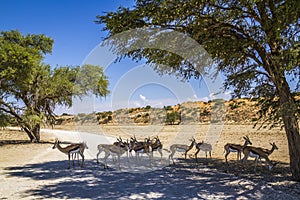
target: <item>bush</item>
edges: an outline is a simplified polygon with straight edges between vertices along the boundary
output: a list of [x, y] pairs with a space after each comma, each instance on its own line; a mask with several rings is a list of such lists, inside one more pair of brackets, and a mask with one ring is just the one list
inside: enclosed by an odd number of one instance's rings
[[0, 113], [0, 127], [5, 127], [9, 125], [10, 121], [9, 116], [1, 112]]
[[230, 109], [233, 110], [239, 108], [239, 104], [233, 102], [229, 104]]
[[164, 108], [166, 111], [170, 111], [173, 110], [172, 106], [164, 106]]

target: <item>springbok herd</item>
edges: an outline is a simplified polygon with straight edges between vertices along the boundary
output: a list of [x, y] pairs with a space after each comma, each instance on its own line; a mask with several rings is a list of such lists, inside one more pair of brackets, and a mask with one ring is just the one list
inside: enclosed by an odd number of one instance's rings
[[[169, 152], [169, 165], [171, 162], [175, 164], [173, 157], [176, 152], [182, 152], [186, 158], [188, 153], [195, 145], [196, 151], [194, 155], [197, 163], [197, 155], [200, 150], [204, 151], [207, 159], [207, 152], [211, 158], [212, 145], [204, 142], [197, 143], [193, 136], [190, 140], [191, 141], [190, 145], [182, 144], [173, 144], [167, 149], [163, 148], [163, 145], [157, 135], [154, 139], [147, 138], [143, 141], [138, 141], [135, 136], [130, 138], [130, 140], [123, 141], [121, 137], [117, 138], [117, 141], [112, 144], [100, 144], [97, 146], [98, 152], [96, 158], [99, 164], [99, 155], [103, 152], [105, 153], [104, 158], [104, 168], [108, 168], [107, 163], [107, 159], [109, 156], [116, 157], [118, 161], [118, 166], [121, 170], [120, 163], [120, 158], [126, 151], [127, 158], [132, 157], [132, 151], [134, 151], [136, 159], [139, 159], [140, 154], [145, 154], [149, 157], [150, 165], [151, 167], [153, 160], [153, 154], [156, 150], [160, 155], [160, 162], [162, 162], [163, 150]], [[262, 169], [262, 159], [265, 159], [268, 169], [271, 170], [277, 163], [272, 163], [268, 157], [273, 151], [278, 149], [275, 143], [269, 143], [273, 146], [270, 150], [259, 147], [249, 146], [247, 145], [253, 145], [248, 136], [242, 138], [245, 140], [244, 144], [238, 144], [228, 143], [224, 146], [225, 158], [226, 163], [228, 166], [228, 162], [227, 158], [230, 153], [233, 152], [237, 153], [237, 160], [241, 160], [243, 163], [250, 157], [255, 158], [255, 163], [254, 172], [258, 164], [258, 159], [260, 162], [260, 166]], [[79, 143], [74, 143], [64, 147], [61, 146], [61, 142], [56, 138], [53, 149], [57, 148], [60, 151], [68, 155], [69, 162], [68, 168], [70, 168], [70, 160], [72, 159], [74, 166], [74, 159], [80, 155], [82, 159], [81, 167], [84, 167], [84, 150], [88, 148], [85, 142]], [[242, 152], [244, 155], [243, 160], [241, 157]]]

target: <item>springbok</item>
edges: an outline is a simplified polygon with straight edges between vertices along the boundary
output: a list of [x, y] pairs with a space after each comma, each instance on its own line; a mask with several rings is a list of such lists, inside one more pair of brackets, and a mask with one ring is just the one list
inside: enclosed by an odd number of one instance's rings
[[258, 164], [258, 160], [260, 160], [260, 167], [262, 170], [262, 160], [260, 159], [265, 159], [266, 163], [268, 166], [269, 171], [277, 164], [274, 164], [270, 161], [268, 157], [275, 151], [273, 150], [278, 150], [278, 148], [274, 142], [269, 144], [273, 145], [272, 146], [271, 150], [259, 147], [248, 146], [243, 149], [244, 157], [242, 160], [243, 163], [249, 158], [247, 157], [251, 157], [255, 158], [255, 166], [254, 170], [256, 173], [256, 168]]
[[207, 153], [208, 151], [211, 159], [211, 157], [212, 145], [204, 142], [203, 141], [199, 143], [196, 143], [196, 141], [194, 141], [194, 144], [197, 150], [195, 154], [196, 163], [197, 162], [198, 162], [197, 158], [197, 154], [201, 151], [199, 150], [205, 151], [206, 157], [207, 160]]
[[[68, 169], [70, 169], [70, 161], [71, 155], [73, 158], [73, 154], [75, 154], [79, 153], [79, 154], [82, 158], [82, 162], [81, 167], [84, 167], [84, 155], [83, 153], [86, 145], [83, 143], [71, 144], [65, 147], [61, 147], [60, 144], [61, 142], [57, 139], [56, 139], [53, 147], [51, 148], [55, 149], [56, 148], [63, 153], [67, 154], [69, 162]], [[74, 159], [73, 161], [73, 166], [74, 164]]]
[[[80, 165], [80, 161], [79, 158], [80, 160], [79, 155], [81, 154], [77, 153], [73, 153], [75, 154], [71, 154], [71, 157], [73, 161], [73, 167], [74, 165], [74, 161], [76, 158], [77, 156], [78, 162]], [[79, 143], [71, 143], [74, 144], [83, 144], [84, 146], [83, 152], [81, 153], [84, 153], [84, 150], [87, 149], [88, 149], [88, 147], [86, 143], [87, 142], [83, 142]]]
[[121, 169], [120, 164], [120, 159], [121, 155], [123, 155], [126, 151], [127, 153], [128, 148], [128, 144], [121, 142], [119, 146], [117, 146], [113, 144], [99, 144], [97, 147], [98, 151], [97, 156], [97, 163], [99, 163], [99, 156], [103, 151], [105, 152], [104, 161], [104, 169], [106, 169], [108, 168], [107, 163], [107, 159], [110, 155], [113, 156], [117, 156], [118, 159], [119, 169]]
[[129, 153], [128, 153], [129, 151], [129, 143], [127, 139], [127, 142], [123, 142], [122, 138], [120, 137], [116, 139], [118, 140], [117, 141], [113, 143], [113, 145], [121, 147], [125, 147], [127, 144], [128, 149], [126, 153], [127, 160], [128, 158], [129, 160], [129, 155], [130, 153], [131, 158], [132, 156], [131, 152]]
[[156, 140], [152, 143], [151, 142], [152, 153], [151, 151], [152, 157], [153, 159], [153, 153], [154, 151], [158, 151], [160, 153], [161, 157], [160, 162], [162, 162], [163, 153], [162, 152], [163, 147], [162, 143], [161, 143], [159, 138], [158, 137], [157, 135], [154, 139]]
[[184, 152], [185, 158], [185, 160], [188, 152], [189, 151], [193, 148], [195, 141], [195, 140], [192, 136], [192, 139], [190, 139], [191, 143], [190, 145], [180, 144], [174, 144], [170, 146], [170, 150], [171, 154], [169, 156], [169, 164], [171, 159], [172, 159], [174, 166], [175, 164], [173, 157], [176, 151], [180, 152]]
[[252, 143], [249, 138], [250, 137], [246, 136], [242, 138], [245, 140], [245, 141], [243, 145], [237, 144], [227, 143], [224, 147], [225, 153], [226, 151], [225, 158], [227, 165], [228, 163], [227, 156], [228, 156], [230, 152], [237, 152], [237, 160], [241, 159], [241, 153], [242, 153], [244, 148], [249, 144], [252, 145]]
[[275, 143], [275, 142], [269, 144], [273, 147], [269, 150], [267, 149], [261, 149], [269, 156], [275, 151], [273, 150], [278, 150], [278, 148]]
[[152, 163], [152, 150], [150, 138], [146, 138], [146, 141], [144, 142], [138, 142], [135, 137], [133, 138], [131, 138], [131, 140], [129, 144], [130, 153], [132, 150], [135, 151], [137, 161], [139, 157], [139, 154], [144, 153], [145, 153], [149, 156], [150, 164], [151, 167]]

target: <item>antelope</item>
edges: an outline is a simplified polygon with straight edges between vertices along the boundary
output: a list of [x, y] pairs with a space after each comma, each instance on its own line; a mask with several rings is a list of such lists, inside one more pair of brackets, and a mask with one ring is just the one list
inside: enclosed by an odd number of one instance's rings
[[[127, 139], [127, 142], [123, 142], [122, 138], [120, 137], [116, 139], [118, 140], [112, 144], [116, 146], [124, 147], [129, 144]], [[126, 153], [127, 159], [129, 158], [128, 151], [129, 151], [129, 147], [128, 150]], [[132, 157], [131, 151], [130, 154]]]
[[140, 153], [145, 153], [149, 156], [150, 162], [150, 166], [152, 162], [151, 158], [152, 156], [152, 148], [150, 143], [150, 139], [148, 137], [145, 142], [138, 142], [135, 137], [133, 138], [131, 138], [130, 145], [129, 144], [130, 152], [133, 150], [134, 150], [136, 154], [136, 159], [138, 159]]
[[112, 144], [114, 145], [117, 146], [121, 146], [119, 145], [123, 144], [122, 138], [120, 137], [116, 139], [118, 140]]
[[138, 146], [141, 146], [145, 144], [149, 144], [150, 142], [150, 138], [149, 137], [144, 139], [146, 140], [142, 142], [143, 141], [137, 141], [136, 137], [134, 136], [133, 138], [132, 136], [130, 140], [131, 144], [134, 144]]
[[153, 157], [153, 153], [154, 151], [158, 151], [160, 153], [161, 157], [160, 163], [161, 161], [162, 163], [162, 156], [163, 158], [162, 150], [163, 146], [160, 141], [158, 137], [159, 136], [155, 137], [155, 142], [153, 143], [151, 143], [152, 152], [150, 153], [152, 153], [152, 157]]
[[194, 144], [197, 150], [195, 154], [196, 163], [197, 162], [198, 162], [197, 158], [197, 154], [198, 154], [200, 150], [205, 151], [206, 157], [207, 160], [207, 153], [208, 151], [211, 159], [211, 157], [212, 145], [204, 142], [203, 141], [199, 143], [195, 143], [197, 142], [194, 140]]
[[169, 163], [171, 158], [172, 159], [174, 166], [175, 164], [173, 157], [176, 151], [180, 152], [184, 152], [185, 158], [185, 160], [188, 152], [189, 151], [193, 148], [195, 141], [195, 139], [193, 138], [189, 141], [191, 141], [191, 144], [189, 146], [184, 144], [174, 144], [170, 146], [170, 150], [171, 154], [169, 156]]
[[[74, 161], [76, 158], [76, 156], [78, 160], [78, 164], [80, 162], [79, 159], [79, 155], [81, 154], [77, 153], [73, 153], [75, 154], [71, 154], [71, 157], [73, 161], [73, 165], [74, 165]], [[83, 152], [84, 154], [84, 150], [87, 149], [88, 149], [88, 147], [86, 143], [87, 142], [84, 142], [80, 143], [71, 143], [74, 144], [83, 144], [85, 148], [84, 147]]]
[[262, 163], [261, 159], [264, 158], [268, 166], [268, 169], [269, 171], [276, 165], [272, 163], [268, 157], [271, 153], [272, 154], [275, 149], [279, 149], [278, 148], [275, 144], [276, 143], [269, 143], [272, 145], [272, 149], [270, 150], [259, 147], [248, 146], [243, 149], [244, 157], [242, 160], [242, 162], [245, 162], [248, 158], [249, 156], [255, 158], [255, 165], [254, 172], [256, 172], [256, 168], [258, 164], [258, 160], [260, 160], [260, 166], [262, 170]]
[[123, 155], [126, 151], [127, 153], [128, 148], [128, 144], [121, 142], [119, 146], [117, 146], [113, 144], [99, 144], [97, 147], [98, 151], [97, 156], [97, 163], [99, 163], [99, 156], [103, 150], [105, 152], [104, 161], [104, 169], [106, 169], [108, 168], [107, 163], [107, 159], [110, 155], [113, 156], [117, 156], [118, 159], [119, 169], [121, 169], [120, 164], [120, 159], [121, 155]]
[[[60, 145], [60, 141], [57, 139], [56, 139], [53, 147], [51, 148], [54, 149], [56, 148], [63, 153], [67, 154], [69, 162], [68, 169], [70, 169], [70, 160], [71, 154], [73, 159], [73, 154], [75, 154], [79, 153], [79, 154], [82, 158], [82, 162], [81, 167], [84, 167], [84, 155], [83, 153], [86, 145], [85, 143], [71, 144], [66, 147], [61, 147]], [[73, 166], [74, 164], [74, 159], [73, 161]]]
[[273, 150], [278, 150], [278, 148], [275, 143], [275, 142], [269, 144], [273, 147], [269, 150], [267, 149], [261, 149], [269, 156], [275, 151]]
[[244, 148], [249, 144], [252, 145], [252, 143], [249, 138], [250, 137], [246, 136], [242, 138], [245, 140], [245, 141], [243, 145], [237, 144], [227, 143], [224, 147], [225, 153], [226, 151], [225, 158], [226, 162], [228, 165], [227, 156], [228, 156], [230, 152], [237, 152], [237, 160], [241, 159], [241, 153], [242, 153]]

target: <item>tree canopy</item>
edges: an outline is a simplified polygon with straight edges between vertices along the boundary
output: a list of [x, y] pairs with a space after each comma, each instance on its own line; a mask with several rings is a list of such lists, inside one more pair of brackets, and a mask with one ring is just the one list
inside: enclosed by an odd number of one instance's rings
[[107, 78], [104, 74], [103, 70], [100, 66], [87, 65], [72, 67], [60, 67], [54, 68], [47, 64], [43, 63], [44, 56], [52, 52], [53, 40], [45, 35], [41, 35], [29, 34], [24, 36], [18, 31], [9, 31], [7, 32], [1, 32], [0, 41], [0, 111], [10, 115], [15, 118], [17, 122], [27, 133], [31, 140], [40, 140], [40, 124], [48, 122], [53, 123], [55, 118], [54, 110], [58, 105], [70, 107], [72, 104], [72, 97], [80, 97], [88, 93], [95, 94], [101, 97], [108, 95], [108, 82]]
[[[226, 86], [234, 86], [236, 95], [255, 96], [265, 91], [260, 88], [266, 87], [274, 89], [274, 85], [270, 85], [268, 79], [272, 78], [270, 74], [272, 70], [282, 74], [289, 74], [297, 84], [296, 89], [299, 89], [299, 6], [296, 1], [207, 1], [191, 0], [187, 1], [175, 0], [138, 0], [132, 9], [121, 7], [116, 11], [107, 13], [105, 15], [97, 16], [97, 23], [105, 23], [104, 30], [109, 32], [107, 38], [131, 29], [138, 28], [158, 28], [169, 29], [183, 33], [192, 38], [202, 45], [218, 65], [219, 69], [223, 71], [227, 76]], [[164, 64], [170, 64], [164, 68], [156, 68], [161, 72], [165, 72], [173, 68], [173, 71], [180, 70], [180, 74], [188, 78], [194, 76], [199, 77], [198, 71], [193, 66], [178, 55], [159, 49], [138, 49], [124, 53], [115, 48], [120, 57], [130, 57], [135, 60], [139, 60], [146, 58], [149, 63]], [[133, 37], [125, 44], [132, 46], [136, 45]], [[253, 87], [253, 83], [257, 83], [257, 87]], [[279, 67], [278, 63], [282, 63]]]
[[[206, 0], [136, 0], [135, 5], [131, 8], [120, 7], [118, 10], [97, 16], [96, 23], [105, 24], [104, 30], [108, 32], [107, 43], [118, 54], [120, 59], [127, 57], [137, 60], [146, 59], [148, 63], [152, 63], [157, 71], [161, 73], [174, 73], [188, 79], [192, 77], [199, 78], [202, 72], [198, 70], [193, 64], [178, 54], [161, 49], [147, 47], [138, 49], [129, 47], [137, 46], [141, 41], [136, 33], [123, 38], [113, 37], [123, 32], [134, 29], [143, 28], [150, 31], [158, 27], [162, 32], [155, 32], [149, 40], [152, 44], [156, 40], [158, 35], [170, 30], [179, 32], [195, 40], [207, 51], [218, 68], [226, 77], [224, 89], [233, 89], [233, 98], [242, 96], [259, 98], [263, 106], [261, 114], [271, 122], [276, 123], [282, 121], [288, 138], [291, 166], [294, 179], [300, 180], [300, 141], [298, 119], [299, 121], [299, 104], [294, 94], [300, 90], [299, 48], [300, 24], [300, 8], [299, 1], [293, 0], [232, 0], [228, 1]], [[174, 39], [174, 44], [182, 41]], [[120, 46], [130, 50], [125, 51]]]

